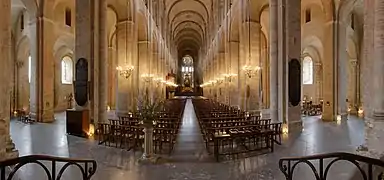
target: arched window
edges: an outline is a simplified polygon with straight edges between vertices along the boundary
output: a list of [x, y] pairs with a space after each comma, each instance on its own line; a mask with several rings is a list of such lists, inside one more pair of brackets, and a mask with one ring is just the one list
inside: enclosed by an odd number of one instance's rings
[[311, 10], [309, 7], [307, 10], [306, 8], [305, 15], [305, 22], [307, 23], [311, 21]]
[[24, 30], [24, 14], [22, 11], [20, 19], [20, 29], [23, 30]]
[[313, 61], [311, 57], [310, 56], [306, 56], [303, 61], [303, 67], [302, 65], [303, 71], [303, 84], [313, 84]]
[[32, 71], [31, 66], [31, 62], [32, 60], [30, 55], [28, 58], [28, 81], [30, 84], [31, 80], [31, 69]]
[[72, 21], [71, 17], [72, 19], [71, 14], [71, 9], [70, 8], [66, 8], [65, 11], [65, 23], [67, 26], [71, 26], [71, 19]]
[[72, 59], [70, 57], [66, 56], [62, 59], [61, 64], [61, 77], [62, 84], [72, 84], [73, 78], [73, 66]]

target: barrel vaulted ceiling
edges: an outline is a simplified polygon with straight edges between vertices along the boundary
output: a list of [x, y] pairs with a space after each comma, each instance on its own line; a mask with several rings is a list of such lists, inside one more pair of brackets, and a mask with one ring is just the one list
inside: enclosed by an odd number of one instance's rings
[[212, 12], [210, 11], [212, 4], [213, 0], [166, 0], [166, 12], [168, 23], [168, 28], [171, 34], [172, 39], [179, 52], [182, 51], [188, 51], [197, 52], [203, 45], [206, 39], [207, 33], [207, 27]]

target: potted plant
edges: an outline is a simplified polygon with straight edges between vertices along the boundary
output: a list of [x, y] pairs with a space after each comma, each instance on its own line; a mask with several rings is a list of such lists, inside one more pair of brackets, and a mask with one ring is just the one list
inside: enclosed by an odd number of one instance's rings
[[149, 93], [145, 93], [145, 95], [141, 97], [142, 98], [138, 100], [138, 114], [141, 126], [145, 127], [144, 128], [144, 151], [143, 155], [139, 161], [143, 162], [147, 162], [156, 163], [158, 159], [158, 158], [154, 156], [153, 151], [153, 127], [156, 123], [157, 120], [159, 116], [158, 112], [160, 112], [163, 108], [163, 100], [162, 100], [158, 98], [152, 98], [147, 94]]

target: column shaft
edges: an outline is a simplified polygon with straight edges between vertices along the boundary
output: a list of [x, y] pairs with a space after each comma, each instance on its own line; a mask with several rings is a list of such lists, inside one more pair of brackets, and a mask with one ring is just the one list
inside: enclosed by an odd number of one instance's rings
[[47, 33], [54, 30], [54, 22], [44, 17], [37, 17], [35, 22], [31, 23], [31, 57], [32, 59], [31, 64], [32, 74], [31, 72], [30, 93], [30, 112], [31, 118], [37, 121], [42, 122], [50, 122], [54, 121], [54, 68], [53, 43], [49, 40], [54, 39], [54, 33]]
[[98, 120], [94, 123], [107, 121], [107, 114], [106, 107], [107, 109], [108, 77], [108, 71], [107, 67], [108, 57], [108, 52], [107, 19], [107, 0], [99, 0], [99, 35], [99, 67], [98, 65], [99, 70], [99, 74], [98, 79], [99, 83], [98, 116]]
[[384, 120], [384, 79], [384, 43], [384, 1], [382, 0], [376, 0], [375, 6], [375, 23], [374, 28], [375, 26], [374, 36], [376, 37], [374, 43], [374, 68], [375, 74], [374, 79], [375, 83], [374, 90], [375, 92], [374, 97], [374, 107], [373, 118], [376, 119]]
[[270, 50], [269, 54], [270, 58], [270, 90], [269, 88], [270, 94], [270, 118], [274, 121], [282, 121], [282, 119], [279, 119], [279, 112], [282, 111], [278, 109], [278, 101], [279, 103], [278, 90], [279, 86], [278, 79], [278, 73], [279, 75], [278, 66], [278, 52], [279, 54], [278, 48], [279, 50], [278, 41], [278, 0], [270, 0], [269, 6], [270, 16]]
[[0, 109], [0, 161], [7, 159], [14, 158], [18, 156], [18, 152], [14, 148], [10, 135], [10, 99], [12, 84], [11, 78], [9, 78], [9, 75], [12, 74], [12, 70], [11, 47], [11, 0], [3, 0], [0, 4], [0, 12], [2, 12], [2, 23], [0, 23], [0, 70], [0, 80], [1, 84], [0, 89], [0, 100], [1, 104]]
[[334, 61], [334, 50], [333, 37], [334, 31], [333, 26], [337, 25], [335, 22], [331, 21], [324, 27], [324, 34], [329, 34], [327, 35], [329, 36], [325, 37], [324, 50], [324, 55], [323, 67], [325, 67], [323, 73], [323, 91], [322, 89], [323, 95], [323, 110], [322, 119], [326, 121], [332, 121], [336, 119], [337, 113], [336, 102], [337, 98], [335, 92], [337, 92], [336, 89], [336, 67], [337, 67]]
[[239, 103], [240, 98], [239, 97], [240, 87], [239, 82], [240, 84], [239, 78], [239, 74], [243, 72], [241, 72], [241, 67], [239, 63], [239, 42], [230, 41], [229, 43], [231, 47], [230, 50], [231, 51], [230, 56], [231, 56], [230, 59], [231, 64], [230, 65], [230, 69], [229, 73], [232, 73], [238, 75], [234, 77], [232, 77], [232, 81], [230, 83], [230, 101], [232, 106], [240, 106], [240, 101]]

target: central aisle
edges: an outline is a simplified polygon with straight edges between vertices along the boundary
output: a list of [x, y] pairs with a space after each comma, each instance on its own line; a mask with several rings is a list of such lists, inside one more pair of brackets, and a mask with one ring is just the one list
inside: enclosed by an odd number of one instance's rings
[[175, 146], [175, 149], [173, 153], [173, 159], [179, 161], [202, 161], [207, 159], [207, 153], [205, 147], [204, 141], [203, 141], [200, 129], [191, 99], [187, 99], [186, 105], [182, 119], [182, 123], [180, 127], [179, 132]]

